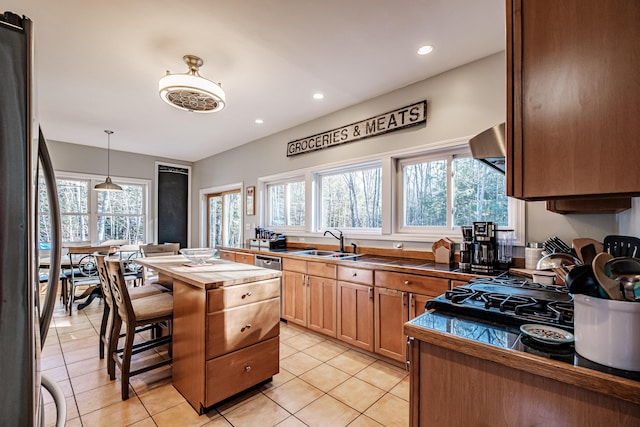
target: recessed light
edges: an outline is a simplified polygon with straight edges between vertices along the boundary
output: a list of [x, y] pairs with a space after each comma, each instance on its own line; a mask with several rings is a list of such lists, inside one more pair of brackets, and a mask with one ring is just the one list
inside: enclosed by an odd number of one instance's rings
[[257, 124], [262, 124], [265, 122], [261, 119], [256, 119], [255, 122]]
[[313, 98], [317, 100], [323, 99], [324, 97], [325, 96], [321, 93], [315, 93], [314, 95], [313, 93]]
[[421, 46], [417, 51], [418, 54], [421, 55], [425, 55], [431, 53], [433, 50], [433, 46], [429, 45], [423, 45], [425, 46]]

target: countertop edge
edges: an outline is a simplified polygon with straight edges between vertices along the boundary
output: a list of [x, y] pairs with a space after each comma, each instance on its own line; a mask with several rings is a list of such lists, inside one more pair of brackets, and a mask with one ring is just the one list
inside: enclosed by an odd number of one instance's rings
[[640, 382], [577, 366], [573, 366], [563, 362], [545, 358], [522, 352], [497, 347], [426, 328], [408, 323], [404, 323], [404, 335], [438, 346], [464, 354], [493, 362], [519, 370], [611, 396], [640, 405]]

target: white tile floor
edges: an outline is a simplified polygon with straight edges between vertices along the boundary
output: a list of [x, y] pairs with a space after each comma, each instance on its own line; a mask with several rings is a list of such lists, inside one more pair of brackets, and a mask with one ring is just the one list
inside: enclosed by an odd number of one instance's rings
[[[106, 362], [98, 358], [98, 335], [103, 309], [102, 300], [96, 300], [89, 307], [70, 316], [58, 302], [42, 356], [42, 370], [59, 384], [67, 398], [67, 426], [104, 426], [108, 427], [131, 426], [260, 426], [326, 426], [330, 427], [351, 426], [409, 426], [409, 379], [406, 370], [380, 360], [372, 355], [353, 350], [333, 340], [309, 332], [299, 327], [282, 323], [280, 338], [280, 372], [270, 383], [246, 393], [230, 402], [217, 406], [200, 417], [171, 384], [171, 366], [165, 367], [133, 377], [130, 382], [130, 400], [121, 401], [119, 375], [115, 381], [110, 381], [106, 371]], [[45, 392], [47, 426], [55, 425], [55, 407], [50, 396]], [[158, 357], [158, 354], [147, 354], [141, 357]]]

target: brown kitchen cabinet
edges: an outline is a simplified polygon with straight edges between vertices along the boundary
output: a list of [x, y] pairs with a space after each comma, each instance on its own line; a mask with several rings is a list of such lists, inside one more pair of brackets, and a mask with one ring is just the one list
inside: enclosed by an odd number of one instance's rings
[[284, 258], [283, 263], [283, 319], [335, 338], [336, 334], [336, 265], [331, 263], [315, 262]]
[[375, 271], [375, 352], [384, 356], [400, 361], [406, 361], [406, 337], [403, 331], [404, 323], [425, 311], [426, 301], [443, 293], [449, 289], [449, 280], [443, 278], [384, 271]]
[[245, 263], [245, 264], [254, 265], [254, 255], [249, 253], [229, 251], [227, 250], [220, 250], [219, 255], [220, 259], [222, 259], [234, 262]]
[[219, 253], [219, 258], [225, 260], [235, 262], [236, 260], [236, 252], [224, 250], [220, 250]]
[[374, 303], [373, 272], [369, 270], [338, 266], [337, 299], [337, 338], [351, 345], [370, 351], [374, 351]]
[[605, 1], [597, 0], [507, 0], [507, 195], [526, 200], [581, 199], [608, 197], [625, 196], [640, 195], [640, 174], [636, 172], [640, 163], [640, 152], [637, 148], [637, 137], [640, 133], [640, 35], [640, 2], [636, 0]]

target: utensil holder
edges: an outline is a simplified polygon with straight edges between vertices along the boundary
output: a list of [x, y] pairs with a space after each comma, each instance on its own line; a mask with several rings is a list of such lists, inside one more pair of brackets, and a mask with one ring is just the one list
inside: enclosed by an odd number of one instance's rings
[[580, 294], [574, 294], [574, 331], [576, 352], [582, 356], [594, 362], [614, 368], [632, 371], [640, 371], [640, 335], [637, 330], [640, 323], [640, 302], [623, 301], [598, 298]]

